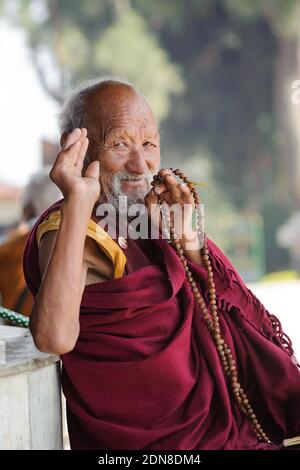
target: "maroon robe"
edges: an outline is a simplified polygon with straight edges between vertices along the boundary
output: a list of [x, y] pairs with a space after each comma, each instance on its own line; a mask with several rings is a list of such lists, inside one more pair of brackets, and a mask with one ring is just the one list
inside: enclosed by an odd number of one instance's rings
[[[277, 449], [282, 439], [300, 434], [300, 373], [294, 357], [290, 340], [283, 334], [279, 321], [269, 313], [246, 286], [231, 263], [213, 242], [208, 239], [208, 248], [213, 269], [221, 331], [237, 363], [238, 377], [263, 428], [273, 444], [259, 443], [247, 417], [240, 412], [229, 391], [215, 346], [202, 317], [199, 307], [195, 302], [182, 265], [173, 248], [164, 240], [128, 240], [126, 271], [123, 277], [86, 286], [82, 298], [80, 312], [80, 333], [74, 350], [62, 356], [62, 384], [67, 403], [68, 427], [72, 449], [158, 449], [162, 450]], [[55, 203], [39, 220], [29, 236], [24, 256], [24, 268], [26, 280], [33, 295], [37, 294], [41, 280], [38, 265], [37, 226], [53, 210], [57, 209], [60, 203]], [[207, 274], [204, 267], [188, 262], [204, 298], [208, 301]]]

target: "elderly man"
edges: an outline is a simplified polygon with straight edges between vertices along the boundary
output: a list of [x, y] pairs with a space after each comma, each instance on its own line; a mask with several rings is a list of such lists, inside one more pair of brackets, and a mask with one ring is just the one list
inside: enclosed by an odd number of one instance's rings
[[[24, 266], [27, 282], [36, 300], [30, 318], [30, 328], [37, 346], [41, 350], [62, 355], [62, 384], [66, 402], [71, 449], [279, 449], [282, 440], [299, 434], [300, 416], [300, 378], [290, 341], [284, 336], [277, 318], [269, 314], [244, 284], [235, 269], [221, 251], [209, 239], [204, 255], [197, 246], [197, 238], [189, 224], [184, 224], [180, 236], [181, 260], [170, 243], [161, 236], [156, 239], [119, 237], [118, 228], [115, 239], [100, 227], [99, 205], [105, 202], [117, 207], [117, 197], [124, 194], [131, 203], [145, 201], [151, 219], [160, 196], [168, 205], [193, 202], [191, 191], [166, 170], [159, 170], [160, 177], [151, 189], [150, 181], [160, 167], [160, 147], [157, 123], [144, 97], [128, 84], [115, 80], [105, 80], [81, 87], [67, 100], [62, 113], [61, 150], [51, 172], [51, 177], [63, 193], [64, 199], [50, 207], [37, 222], [28, 240], [24, 258]], [[212, 313], [218, 309], [220, 332], [212, 337], [202, 312], [214, 291], [216, 299], [211, 308]], [[191, 285], [188, 279], [192, 272], [194, 281]], [[198, 301], [201, 292], [204, 300]]]

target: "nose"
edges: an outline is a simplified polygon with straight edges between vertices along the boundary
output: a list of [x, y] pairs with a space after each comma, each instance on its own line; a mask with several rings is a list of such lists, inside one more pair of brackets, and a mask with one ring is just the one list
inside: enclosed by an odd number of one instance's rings
[[129, 172], [137, 174], [144, 174], [147, 169], [147, 165], [142, 151], [141, 151], [137, 148], [131, 150], [129, 157], [125, 165], [125, 169]]

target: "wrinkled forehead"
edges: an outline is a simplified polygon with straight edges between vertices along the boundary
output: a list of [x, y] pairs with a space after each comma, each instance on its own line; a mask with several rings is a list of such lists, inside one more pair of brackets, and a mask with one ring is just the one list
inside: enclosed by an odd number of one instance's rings
[[85, 125], [87, 129], [92, 131], [99, 130], [104, 131], [110, 129], [126, 128], [131, 129], [136, 128], [151, 132], [157, 132], [158, 128], [156, 120], [150, 107], [144, 97], [137, 93], [132, 87], [126, 85], [110, 86], [102, 88], [91, 93], [88, 97], [86, 102], [85, 119]]

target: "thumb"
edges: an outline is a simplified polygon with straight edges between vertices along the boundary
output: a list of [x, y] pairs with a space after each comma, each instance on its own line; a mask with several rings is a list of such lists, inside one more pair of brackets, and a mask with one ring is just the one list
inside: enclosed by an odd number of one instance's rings
[[98, 180], [99, 180], [100, 172], [100, 170], [99, 161], [96, 160], [91, 163], [90, 163], [85, 172], [85, 176], [88, 177]]

